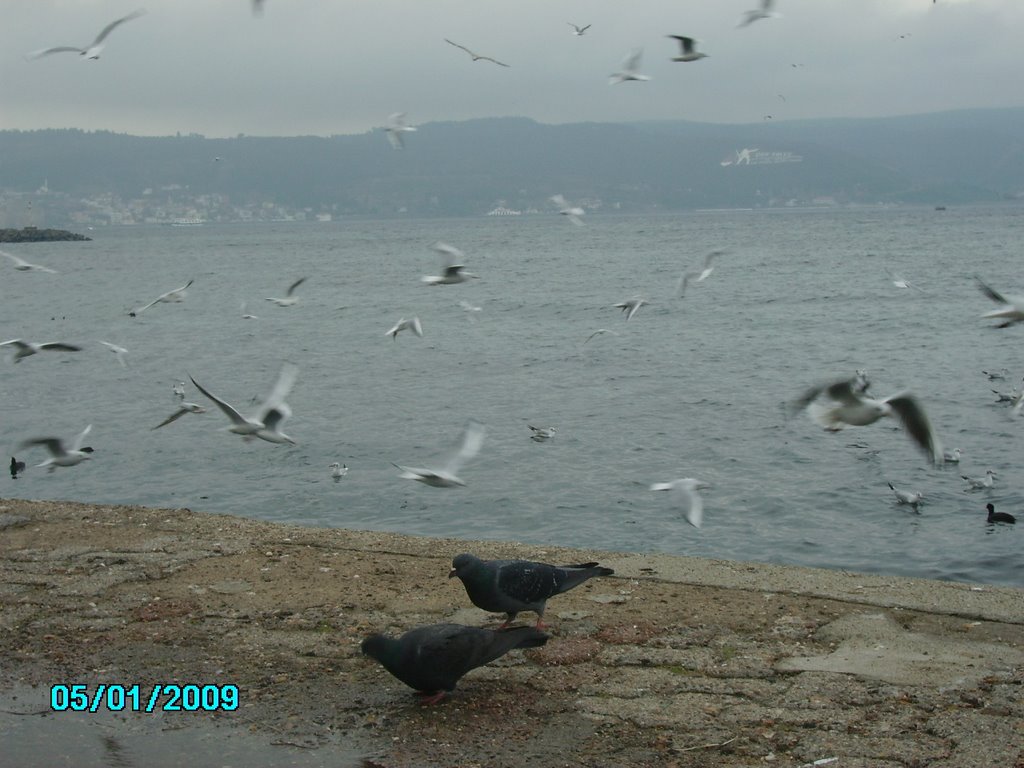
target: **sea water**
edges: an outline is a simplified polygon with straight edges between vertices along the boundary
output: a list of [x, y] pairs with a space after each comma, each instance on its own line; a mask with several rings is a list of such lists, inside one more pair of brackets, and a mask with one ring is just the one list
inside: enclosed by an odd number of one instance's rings
[[[725, 211], [635, 216], [590, 214], [579, 227], [556, 215], [438, 219], [114, 227], [90, 230], [91, 242], [6, 245], [5, 249], [60, 273], [0, 271], [0, 337], [78, 343], [82, 352], [44, 352], [14, 364], [0, 360], [0, 440], [30, 468], [15, 481], [5, 477], [0, 496], [188, 508], [297, 524], [793, 564], [1024, 586], [1024, 526], [986, 526], [985, 503], [1024, 518], [1023, 425], [992, 392], [1020, 384], [1024, 327], [996, 329], [980, 316], [996, 306], [978, 290], [975, 275], [1008, 294], [1023, 292], [1024, 209], [1009, 206], [938, 211], [921, 208]], [[963, 449], [961, 464], [934, 468], [894, 419], [827, 434], [804, 414], [790, 419], [785, 405], [816, 383], [848, 377], [865, 368], [878, 397], [908, 389], [919, 398], [945, 447]], [[189, 382], [189, 376], [246, 414], [256, 409], [287, 360], [300, 367], [284, 429], [296, 446], [247, 441], [224, 430], [229, 421]], [[401, 479], [393, 463], [427, 468], [445, 463], [470, 418], [487, 425], [482, 451], [459, 470], [466, 487], [441, 489]], [[18, 448], [27, 437], [74, 437], [89, 423], [92, 460], [51, 473], [33, 466], [47, 457], [43, 447]], [[649, 491], [650, 483], [691, 476], [706, 482], [704, 526], [689, 526], [672, 494]], [[429, 286], [420, 280], [444, 266], [431, 246], [441, 240], [464, 251], [466, 268], [480, 277], [459, 285]], [[677, 280], [713, 250], [724, 250], [711, 275], [677, 296]], [[171, 385], [186, 381], [187, 398], [210, 409], [152, 430], [179, 406]], [[184, 303], [159, 303], [132, 319], [128, 311], [194, 279]], [[968, 492], [960, 474], [979, 476], [990, 468], [999, 473], [991, 491]], [[897, 504], [886, 482], [926, 496], [918, 511]], [[425, 336], [384, 334], [397, 320], [419, 316]], [[268, 301], [302, 276], [297, 305], [281, 309]], [[636, 296], [648, 301], [630, 321], [612, 305]], [[553, 439], [535, 443], [528, 425], [556, 427]], [[98, 340], [128, 347], [125, 368]], [[328, 465], [336, 461], [349, 466], [347, 477], [333, 482]], [[923, 289], [897, 289], [893, 272]], [[1005, 370], [1008, 379], [992, 382], [981, 372]]]

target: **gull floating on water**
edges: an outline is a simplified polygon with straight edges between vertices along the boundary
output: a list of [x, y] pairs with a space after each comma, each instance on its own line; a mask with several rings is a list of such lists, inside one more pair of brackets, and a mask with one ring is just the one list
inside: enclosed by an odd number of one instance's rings
[[482, 445], [485, 434], [485, 427], [478, 422], [470, 421], [463, 432], [461, 445], [444, 466], [437, 469], [415, 468], [394, 464], [394, 466], [402, 471], [400, 477], [417, 481], [435, 487], [446, 487], [465, 486], [465, 482], [456, 475], [464, 463], [476, 456]]
[[24, 448], [35, 445], [44, 445], [52, 456], [36, 466], [41, 467], [48, 467], [50, 472], [54, 471], [57, 467], [71, 467], [91, 458], [92, 448], [81, 446], [85, 438], [91, 430], [92, 426], [90, 423], [77, 437], [69, 450], [60, 438], [51, 437], [33, 438], [23, 441], [19, 447]]
[[1024, 321], [1024, 296], [1006, 296], [996, 291], [986, 284], [979, 278], [975, 277], [980, 290], [993, 301], [1002, 305], [999, 309], [983, 314], [983, 318], [1003, 319], [1006, 320], [995, 327], [1005, 328]]
[[127, 363], [124, 357], [128, 354], [128, 350], [122, 346], [116, 345], [106, 341], [100, 340], [99, 343], [103, 345], [116, 355], [117, 359], [121, 366], [127, 368]]
[[394, 149], [404, 149], [404, 144], [403, 133], [417, 131], [417, 128], [407, 125], [405, 121], [405, 113], [398, 112], [390, 115], [386, 132], [389, 141]]
[[703, 501], [697, 490], [709, 488], [708, 484], [694, 478], [683, 478], [667, 482], [655, 483], [650, 486], [651, 491], [673, 491], [677, 500], [681, 503], [684, 514], [688, 522], [695, 527], [700, 528], [703, 520]]
[[419, 337], [423, 336], [422, 326], [418, 317], [413, 317], [410, 321], [402, 318], [391, 329], [387, 331], [385, 335], [391, 336], [396, 341], [398, 333], [404, 330], [410, 330]]
[[1005, 379], [1010, 373], [1007, 368], [1004, 368], [999, 371], [990, 371], [982, 370], [982, 373], [987, 376], [990, 381], [999, 380]]
[[621, 309], [626, 315], [626, 320], [629, 321], [636, 314], [640, 307], [648, 302], [644, 299], [637, 297], [612, 305], [613, 307]]
[[610, 76], [609, 84], [612, 85], [628, 81], [649, 81], [651, 78], [645, 75], [639, 74], [638, 70], [642, 59], [643, 51], [642, 47], [633, 50], [624, 60], [619, 71]]
[[943, 452], [943, 459], [945, 463], [959, 463], [963, 451], [959, 448], [955, 448], [952, 452]]
[[464, 270], [464, 254], [458, 249], [442, 242], [437, 242], [431, 248], [445, 257], [443, 274], [438, 276], [423, 276], [420, 280], [431, 285], [445, 285], [466, 282], [472, 278], [477, 278], [477, 275]]
[[284, 443], [295, 444], [294, 440], [280, 431], [280, 427], [291, 415], [291, 410], [285, 401], [297, 377], [298, 369], [294, 364], [286, 363], [282, 368], [277, 380], [271, 393], [249, 418], [243, 416], [227, 402], [210, 393], [191, 377], [192, 381], [202, 394], [211, 400], [232, 422], [227, 431], [243, 436], [247, 441], [256, 438], [273, 443]]
[[567, 217], [574, 224], [582, 226], [583, 222], [581, 217], [585, 215], [585, 211], [582, 207], [570, 205], [563, 195], [557, 194], [549, 198], [553, 203], [559, 207], [559, 214]]
[[528, 427], [532, 432], [531, 439], [538, 442], [542, 442], [552, 438], [558, 430], [554, 427], [535, 427], [529, 424]]
[[478, 54], [466, 47], [452, 41], [446, 38], [445, 41], [451, 45], [460, 49], [468, 53], [474, 62], [481, 60], [489, 61], [503, 67], [510, 67], [510, 65], [484, 55]]
[[206, 413], [207, 409], [195, 403], [183, 401], [180, 405], [179, 409], [150, 430], [155, 430], [167, 425], [177, 420], [188, 413], [199, 414]]
[[0, 254], [11, 260], [16, 270], [21, 271], [37, 271], [56, 274], [56, 270], [43, 266], [30, 263], [13, 254], [0, 250]]
[[176, 383], [172, 385], [172, 392], [179, 400], [183, 400], [185, 396], [185, 382], [181, 381]]
[[151, 307], [159, 303], [176, 303], [183, 302], [187, 296], [187, 290], [195, 281], [190, 279], [185, 285], [162, 294], [149, 303], [139, 308], [129, 312], [129, 316], [134, 317]]
[[270, 301], [281, 307], [291, 307], [298, 303], [299, 299], [293, 292], [307, 279], [303, 276], [291, 284], [287, 290], [285, 297], [266, 297], [266, 300]]
[[968, 490], [981, 490], [993, 487], [994, 479], [998, 474], [993, 470], [987, 469], [985, 475], [981, 477], [972, 477], [965, 475], [961, 475], [962, 479], [968, 484]]
[[746, 11], [744, 18], [737, 27], [744, 27], [758, 20], [777, 17], [781, 14], [776, 13], [771, 10], [775, 0], [761, 0], [761, 7], [757, 9]]
[[27, 58], [34, 59], [50, 54], [62, 52], [74, 52], [80, 54], [85, 60], [93, 60], [98, 59], [104, 47], [103, 42], [110, 33], [119, 25], [144, 15], [145, 11], [141, 9], [112, 22], [102, 29], [93, 42], [86, 49], [72, 46], [58, 46], [41, 50], [28, 54]]
[[66, 343], [60, 342], [38, 343], [27, 342], [20, 339], [14, 339], [0, 342], [0, 347], [7, 346], [15, 347], [15, 351], [11, 357], [12, 363], [17, 363], [23, 358], [31, 356], [43, 351], [81, 351], [81, 347]]
[[338, 482], [348, 474], [348, 466], [337, 462], [334, 462], [328, 466], [331, 470], [331, 476], [335, 482]]
[[[795, 414], [807, 408], [813, 420], [828, 431], [837, 431], [846, 425], [859, 426], [869, 425], [887, 416], [898, 419], [910, 436], [926, 454], [932, 463], [941, 465], [943, 458], [942, 446], [934, 432], [923, 408], [914, 396], [907, 392], [901, 392], [880, 400], [869, 397], [855, 390], [856, 379], [846, 379], [841, 381], [811, 387], [793, 403], [792, 410]], [[814, 402], [822, 393], [831, 401], [829, 406]]]
[[707, 57], [707, 54], [695, 50], [696, 41], [690, 37], [675, 35], [668, 35], [667, 37], [679, 41], [681, 48], [681, 54], [670, 59], [675, 62], [692, 62]]
[[894, 493], [899, 504], [904, 504], [912, 506], [916, 510], [918, 506], [923, 500], [923, 493], [919, 492], [915, 493], [901, 490], [894, 487], [891, 482], [887, 482], [888, 486]]

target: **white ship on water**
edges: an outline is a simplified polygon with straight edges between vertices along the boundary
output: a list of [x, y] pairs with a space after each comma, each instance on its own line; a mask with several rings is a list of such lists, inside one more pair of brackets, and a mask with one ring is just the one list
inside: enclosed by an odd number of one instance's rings
[[200, 226], [206, 223], [202, 219], [194, 217], [175, 218], [171, 223], [172, 226]]
[[498, 206], [487, 213], [486, 216], [518, 216], [522, 215], [522, 211], [507, 208], [503, 206]]

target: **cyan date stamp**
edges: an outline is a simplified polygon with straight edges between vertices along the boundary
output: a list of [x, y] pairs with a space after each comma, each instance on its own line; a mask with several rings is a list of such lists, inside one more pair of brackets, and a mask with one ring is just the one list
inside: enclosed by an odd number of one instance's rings
[[102, 709], [112, 712], [129, 711], [151, 713], [156, 711], [167, 712], [191, 712], [236, 711], [239, 705], [239, 693], [237, 685], [195, 684], [155, 684], [146, 686], [98, 683], [94, 685], [82, 684], [57, 684], [50, 687], [50, 706], [53, 711], [97, 712]]

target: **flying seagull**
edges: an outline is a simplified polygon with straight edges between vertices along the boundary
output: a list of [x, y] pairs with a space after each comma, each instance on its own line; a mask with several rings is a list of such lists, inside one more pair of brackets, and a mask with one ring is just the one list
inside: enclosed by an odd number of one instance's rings
[[298, 303], [299, 299], [293, 292], [307, 279], [303, 276], [291, 284], [287, 290], [286, 296], [281, 298], [275, 297], [266, 297], [266, 300], [270, 301], [281, 307], [288, 307], [293, 306]]
[[616, 308], [620, 308], [626, 315], [627, 323], [635, 315], [642, 305], [648, 303], [646, 300], [635, 296], [634, 298], [612, 305]]
[[184, 301], [187, 295], [187, 290], [195, 280], [189, 280], [185, 285], [162, 294], [149, 303], [139, 308], [129, 312], [129, 316], [134, 317], [158, 303], [178, 303]]
[[415, 468], [394, 464], [402, 473], [401, 478], [415, 480], [434, 487], [447, 487], [465, 486], [465, 482], [456, 475], [465, 462], [476, 456], [482, 445], [485, 434], [485, 426], [475, 421], [470, 421], [464, 430], [460, 446], [443, 467], [437, 469]]
[[179, 409], [173, 413], [159, 424], [152, 428], [151, 431], [158, 429], [171, 423], [177, 420], [188, 413], [199, 414], [206, 413], [207, 409], [195, 403], [184, 401], [180, 404]]
[[601, 335], [607, 333], [618, 336], [619, 334], [612, 330], [608, 329], [600, 328], [588, 336], [588, 337], [583, 343], [583, 345], [587, 344], [588, 342], [596, 336]]
[[624, 60], [619, 71], [610, 76], [609, 84], [612, 85], [628, 81], [649, 81], [651, 77], [637, 73], [641, 62], [643, 51], [642, 47], [633, 50]]
[[756, 21], [769, 18], [777, 17], [780, 15], [771, 11], [775, 0], [761, 0], [761, 7], [756, 9], [745, 12], [744, 19], [736, 26], [743, 27], [751, 24]]
[[385, 334], [390, 336], [396, 341], [398, 333], [404, 330], [410, 330], [419, 337], [423, 336], [422, 326], [418, 317], [413, 317], [410, 321], [402, 318]]
[[405, 123], [405, 113], [396, 112], [390, 115], [386, 129], [387, 138], [394, 149], [404, 149], [404, 143], [403, 134], [407, 132], [415, 132], [417, 128], [410, 126]]
[[570, 590], [594, 577], [614, 575], [613, 569], [600, 566], [595, 562], [560, 566], [524, 560], [483, 560], [469, 553], [462, 553], [453, 559], [449, 578], [458, 577], [462, 582], [472, 603], [483, 610], [494, 613], [505, 613], [507, 618], [502, 627], [510, 624], [521, 611], [531, 611], [537, 614], [536, 629], [545, 629], [543, 618], [547, 599]]
[[503, 67], [509, 67], [511, 66], [490, 57], [478, 54], [467, 48], [446, 38], [445, 41], [451, 45], [456, 47], [464, 51], [469, 54], [474, 62], [480, 60], [489, 61]]
[[122, 346], [116, 345], [109, 342], [100, 340], [99, 343], [103, 345], [116, 355], [117, 359], [121, 366], [127, 368], [127, 363], [124, 357], [128, 354], [128, 350]]
[[437, 242], [431, 248], [445, 257], [443, 274], [438, 276], [423, 276], [420, 280], [431, 285], [444, 285], [461, 283], [478, 276], [464, 270], [464, 254], [458, 249], [442, 242]]
[[574, 224], [579, 226], [583, 224], [582, 218], [585, 214], [583, 207], [570, 205], [562, 194], [556, 194], [549, 198], [555, 205], [559, 207], [559, 214], [565, 216]]
[[702, 499], [697, 490], [709, 488], [707, 484], [694, 478], [682, 478], [667, 482], [655, 483], [649, 486], [651, 491], [672, 491], [681, 505], [688, 523], [697, 528], [701, 527], [703, 519], [703, 504]]
[[11, 358], [12, 363], [17, 363], [23, 358], [31, 356], [43, 351], [81, 351], [82, 348], [78, 346], [61, 342], [37, 343], [27, 342], [20, 339], [13, 339], [4, 342], [0, 342], [0, 347], [7, 346], [11, 346], [16, 349]]
[[114, 29], [121, 24], [144, 15], [145, 11], [141, 9], [108, 24], [87, 48], [82, 48], [71, 46], [59, 46], [41, 50], [28, 54], [27, 58], [34, 59], [50, 54], [62, 52], [74, 52], [80, 54], [85, 60], [93, 60], [98, 59], [104, 47], [103, 42]]
[[361, 644], [362, 653], [375, 659], [396, 678], [415, 690], [422, 704], [436, 704], [455, 688], [459, 679], [471, 670], [484, 665], [515, 649], [543, 646], [550, 636], [530, 627], [519, 627], [499, 631], [447, 623], [414, 628], [397, 639], [378, 634], [367, 637]]
[[582, 36], [593, 25], [589, 24], [581, 27], [570, 22], [567, 23], [572, 29], [571, 33], [575, 36]]
[[981, 317], [986, 318], [1003, 319], [1004, 321], [995, 327], [1005, 328], [1024, 321], [1024, 296], [1005, 296], [984, 283], [980, 278], [976, 277], [979, 288], [985, 295], [993, 301], [1002, 305], [999, 309], [986, 313]]
[[15, 269], [19, 271], [38, 271], [56, 274], [56, 270], [44, 266], [32, 264], [24, 260], [19, 257], [1, 250], [0, 253], [1, 254], [11, 260]]
[[[864, 392], [856, 392], [857, 379], [847, 379], [812, 387], [793, 403], [792, 410], [795, 414], [807, 408], [813, 420], [828, 431], [838, 431], [846, 425], [859, 426], [869, 425], [886, 416], [896, 418], [933, 464], [943, 464], [943, 450], [923, 408], [915, 397], [907, 392], [901, 392], [880, 400], [866, 396]], [[828, 406], [814, 401], [823, 394], [832, 402]]]
[[695, 50], [696, 41], [690, 37], [675, 35], [668, 35], [668, 37], [679, 41], [681, 48], [681, 54], [670, 59], [675, 62], [691, 62], [707, 57], [707, 54]]
[[891, 276], [891, 280], [894, 286], [901, 289], [912, 289], [924, 293], [925, 291], [918, 286], [906, 280], [899, 275], [892, 272]]
[[90, 423], [77, 437], [69, 450], [60, 438], [50, 437], [32, 438], [21, 442], [20, 449], [35, 445], [44, 445], [52, 456], [41, 463], [37, 467], [48, 467], [50, 472], [54, 471], [57, 467], [71, 467], [91, 458], [92, 448], [81, 446], [85, 438], [91, 430], [92, 426]]
[[247, 440], [258, 438], [267, 442], [296, 444], [294, 440], [280, 431], [280, 427], [291, 414], [291, 410], [285, 401], [297, 377], [298, 369], [294, 364], [285, 362], [271, 393], [249, 418], [243, 417], [238, 411], [225, 401], [215, 396], [200, 385], [190, 376], [192, 381], [202, 394], [211, 400], [232, 422], [227, 431], [243, 436]]

